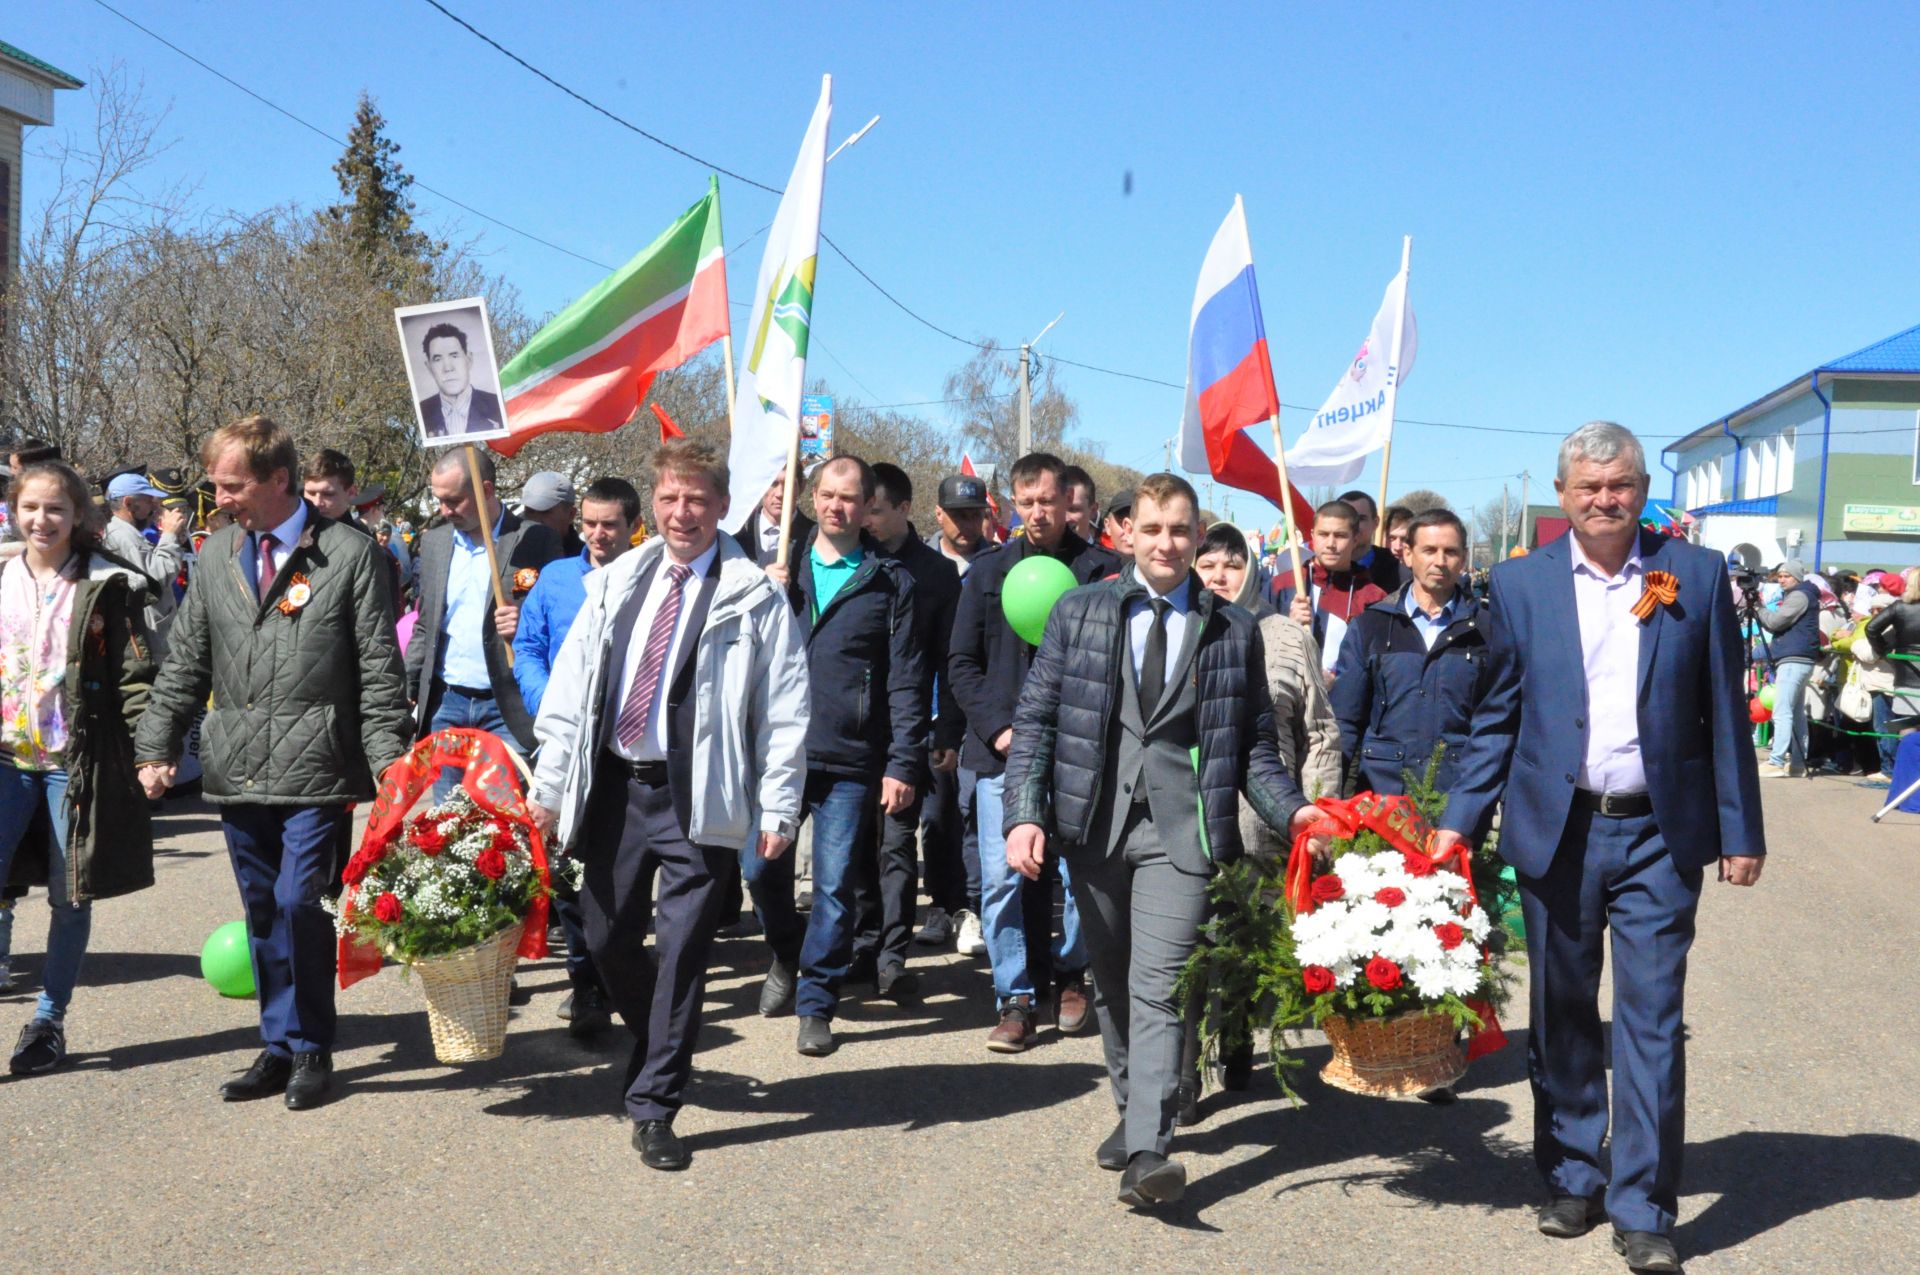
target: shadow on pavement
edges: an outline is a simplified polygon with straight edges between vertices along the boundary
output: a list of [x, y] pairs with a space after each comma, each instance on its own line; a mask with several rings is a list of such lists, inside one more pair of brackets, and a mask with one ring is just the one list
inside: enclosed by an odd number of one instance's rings
[[200, 957], [195, 953], [109, 952], [89, 951], [86, 955], [82, 971], [82, 986], [103, 986], [144, 982], [179, 977], [199, 979], [201, 975]]
[[1675, 1239], [1683, 1255], [1700, 1256], [1731, 1248], [1807, 1214], [1857, 1200], [1906, 1200], [1920, 1194], [1920, 1141], [1889, 1134], [1858, 1133], [1841, 1135], [1747, 1131], [1689, 1147], [1681, 1185], [1684, 1193], [1716, 1193], [1720, 1198], [1677, 1228]]

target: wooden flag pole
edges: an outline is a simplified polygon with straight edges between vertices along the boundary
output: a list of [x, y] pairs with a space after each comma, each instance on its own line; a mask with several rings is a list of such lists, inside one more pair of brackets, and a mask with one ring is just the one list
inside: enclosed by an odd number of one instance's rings
[[[1270, 420], [1275, 447], [1275, 457], [1282, 501], [1283, 525], [1296, 593], [1305, 588], [1310, 589], [1310, 584], [1303, 575], [1292, 505], [1292, 490], [1288, 476], [1278, 409]], [[1275, 393], [1275, 404], [1279, 400]]]
[[784, 569], [789, 565], [791, 530], [795, 508], [797, 478], [800, 450], [800, 425], [795, 420], [784, 473], [783, 486], [783, 503], [779, 543], [777, 550], [776, 564]]
[[[472, 495], [480, 515], [481, 534], [488, 563], [493, 595], [497, 608], [507, 607], [509, 603], [500, 575], [498, 557], [476, 449], [472, 443], [466, 443], [463, 447], [467, 462]], [[513, 667], [512, 643], [506, 640], [503, 644], [509, 670]]]
[[1397, 393], [1400, 374], [1404, 321], [1406, 310], [1411, 237], [1403, 236], [1402, 283], [1402, 303], [1395, 316], [1391, 374], [1393, 379], [1388, 408], [1388, 431], [1383, 453], [1382, 471], [1376, 511], [1380, 516], [1376, 529], [1374, 543], [1381, 546], [1385, 544], [1387, 497], [1394, 419], [1397, 412]]

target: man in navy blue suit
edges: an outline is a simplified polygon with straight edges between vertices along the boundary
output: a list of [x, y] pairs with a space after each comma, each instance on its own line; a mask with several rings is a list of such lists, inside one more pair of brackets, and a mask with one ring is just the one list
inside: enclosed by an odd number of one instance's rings
[[[1563, 440], [1555, 485], [1570, 534], [1492, 571], [1494, 685], [1475, 711], [1472, 733], [1435, 848], [1448, 850], [1504, 796], [1500, 849], [1520, 878], [1530, 962], [1531, 1008], [1529, 1067], [1535, 1103], [1535, 1158], [1552, 1196], [1539, 1212], [1539, 1229], [1552, 1237], [1577, 1237], [1610, 1216], [1616, 1249], [1636, 1271], [1678, 1271], [1672, 1239], [1684, 1139], [1684, 978], [1706, 866], [1731, 885], [1755, 884], [1765, 855], [1756, 763], [1746, 711], [1741, 640], [1723, 560], [1705, 549], [1641, 530], [1638, 519], [1649, 494], [1644, 449], [1631, 432], [1616, 424], [1594, 421]], [[1598, 999], [1605, 932], [1613, 933], [1611, 1181], [1600, 1166], [1609, 1123], [1607, 1064]]]

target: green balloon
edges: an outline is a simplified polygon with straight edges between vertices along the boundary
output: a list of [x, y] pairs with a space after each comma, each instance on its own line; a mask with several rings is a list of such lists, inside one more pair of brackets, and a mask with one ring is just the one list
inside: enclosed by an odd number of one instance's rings
[[1761, 688], [1758, 694], [1758, 698], [1762, 705], [1770, 709], [1774, 708], [1777, 695], [1775, 685], [1767, 684]]
[[236, 998], [251, 998], [256, 992], [247, 930], [244, 921], [233, 921], [219, 927], [208, 938], [201, 952], [201, 970], [206, 981], [221, 995]]
[[1023, 560], [1009, 571], [1002, 586], [1003, 611], [1011, 627], [1028, 644], [1038, 646], [1042, 638], [1047, 618], [1059, 598], [1077, 585], [1071, 569], [1056, 559], [1042, 555], [1034, 555]]

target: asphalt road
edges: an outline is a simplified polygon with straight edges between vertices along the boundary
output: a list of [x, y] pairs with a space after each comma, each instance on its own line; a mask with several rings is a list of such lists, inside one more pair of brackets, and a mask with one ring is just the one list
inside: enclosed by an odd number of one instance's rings
[[[1513, 1047], [1475, 1065], [1452, 1108], [1351, 1097], [1308, 1079], [1294, 1108], [1261, 1072], [1254, 1094], [1210, 1096], [1202, 1123], [1176, 1139], [1193, 1179], [1186, 1202], [1157, 1216], [1129, 1214], [1091, 1154], [1113, 1121], [1096, 1037], [1054, 1037], [1020, 1058], [987, 1054], [990, 992], [984, 964], [947, 954], [923, 961], [929, 995], [915, 1010], [858, 1000], [844, 1007], [839, 1053], [814, 1061], [792, 1051], [794, 1024], [753, 1013], [766, 955], [757, 937], [719, 944], [695, 1082], [678, 1126], [695, 1153], [689, 1172], [665, 1175], [641, 1167], [618, 1103], [620, 1038], [583, 1048], [554, 1016], [566, 982], [557, 959], [521, 968], [531, 1001], [517, 1009], [503, 1058], [459, 1069], [434, 1063], [418, 989], [391, 970], [340, 994], [339, 1098], [318, 1112], [290, 1114], [277, 1102], [223, 1105], [214, 1090], [258, 1049], [254, 1005], [216, 997], [197, 976], [200, 941], [239, 910], [214, 814], [176, 802], [164, 819], [156, 888], [96, 907], [93, 946], [69, 1020], [73, 1064], [52, 1076], [0, 1083], [0, 1251], [17, 1271], [459, 1270], [1372, 1271], [1382, 1270], [1621, 1271], [1604, 1232], [1559, 1242], [1535, 1234], [1523, 997], [1508, 1015]], [[1832, 779], [1764, 783], [1772, 859], [1758, 890], [1708, 886], [1691, 972], [1689, 1147], [1678, 1242], [1692, 1272], [1920, 1270], [1920, 998], [1915, 995], [1920, 817], [1868, 824], [1882, 794]], [[20, 910], [15, 964], [37, 972], [47, 913], [38, 894]], [[29, 994], [0, 998], [3, 1044], [32, 1013]], [[1310, 1037], [1302, 1054], [1317, 1069], [1326, 1046]]]

